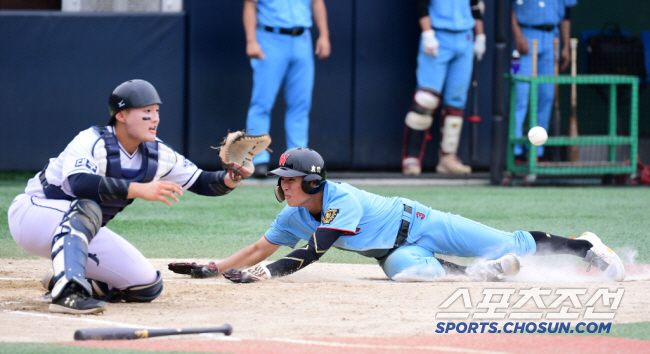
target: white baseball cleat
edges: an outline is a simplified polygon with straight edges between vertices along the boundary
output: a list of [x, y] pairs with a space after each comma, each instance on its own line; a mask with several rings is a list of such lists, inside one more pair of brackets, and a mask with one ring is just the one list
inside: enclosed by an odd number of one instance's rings
[[419, 159], [415, 157], [407, 157], [402, 160], [402, 171], [404, 175], [419, 175], [421, 172], [421, 164]]
[[436, 168], [436, 172], [440, 174], [468, 174], [472, 171], [470, 166], [464, 165], [456, 155], [451, 153], [449, 154], [444, 154], [440, 155], [439, 162]]
[[589, 271], [593, 265], [596, 267], [611, 280], [616, 281], [623, 281], [625, 277], [625, 269], [623, 263], [617, 254], [603, 243], [598, 236], [591, 232], [584, 232], [578, 239], [586, 240], [592, 244], [592, 246], [584, 259], [589, 265], [586, 271]]
[[517, 275], [520, 270], [521, 266], [519, 258], [514, 254], [509, 253], [495, 260], [479, 262], [479, 263], [469, 266], [466, 272], [468, 276], [474, 280], [481, 281], [496, 281], [501, 279], [505, 276]]

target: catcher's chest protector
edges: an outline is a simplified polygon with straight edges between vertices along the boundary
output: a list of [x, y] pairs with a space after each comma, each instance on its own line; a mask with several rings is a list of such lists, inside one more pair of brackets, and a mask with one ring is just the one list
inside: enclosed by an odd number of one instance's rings
[[[99, 175], [122, 179], [132, 182], [140, 182], [145, 183], [160, 179], [160, 177], [169, 172], [174, 165], [176, 156], [172, 150], [164, 144], [160, 144], [159, 141], [147, 142], [142, 143], [140, 147], [142, 154], [142, 163], [140, 169], [134, 174], [126, 173], [122, 169], [120, 161], [120, 149], [118, 141], [114, 133], [110, 132], [106, 127], [93, 127], [101, 134], [93, 148], [93, 155], [97, 160], [99, 168]], [[133, 198], [128, 200], [106, 201], [99, 203], [102, 210], [103, 218], [103, 224], [105, 224], [113, 218], [128, 205], [133, 202]]]

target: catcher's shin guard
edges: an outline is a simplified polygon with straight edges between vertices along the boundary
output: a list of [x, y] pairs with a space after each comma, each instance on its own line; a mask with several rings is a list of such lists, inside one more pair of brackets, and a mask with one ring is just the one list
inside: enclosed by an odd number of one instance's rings
[[102, 220], [102, 213], [98, 204], [88, 199], [80, 199], [72, 202], [69, 210], [64, 216], [60, 226], [60, 233], [54, 236], [52, 244], [52, 255], [54, 278], [54, 285], [51, 292], [54, 301], [58, 298], [69, 283], [75, 283], [90, 296], [93, 291], [85, 276], [88, 253], [88, 244], [100, 229]]
[[457, 152], [462, 130], [464, 112], [460, 109], [449, 107], [444, 108], [441, 121], [441, 139], [440, 148], [443, 153], [448, 154], [456, 154]]
[[463, 164], [456, 154], [460, 140], [463, 121], [463, 110], [451, 107], [445, 107], [441, 121], [441, 139], [439, 157], [439, 161], [435, 171], [442, 174], [467, 174], [471, 173], [471, 167]]
[[126, 302], [150, 302], [157, 298], [161, 294], [163, 290], [163, 285], [161, 273], [160, 271], [156, 271], [156, 278], [153, 283], [148, 284], [132, 286], [122, 290], [119, 290], [119, 298]]
[[435, 91], [426, 88], [422, 88], [417, 90], [414, 96], [414, 101], [410, 110], [405, 117], [405, 124], [402, 151], [402, 171], [406, 174], [419, 174], [421, 171], [421, 164], [424, 154], [426, 143], [431, 137], [428, 131], [433, 122], [432, 114], [438, 106], [440, 101], [439, 94]]

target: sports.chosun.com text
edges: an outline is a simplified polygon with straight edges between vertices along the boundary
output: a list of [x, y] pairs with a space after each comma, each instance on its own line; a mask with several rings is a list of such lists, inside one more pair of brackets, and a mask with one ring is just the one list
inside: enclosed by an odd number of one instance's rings
[[500, 330], [497, 322], [473, 322], [437, 322], [435, 333], [609, 333], [611, 328], [612, 322], [578, 322], [573, 329], [571, 322], [506, 322]]

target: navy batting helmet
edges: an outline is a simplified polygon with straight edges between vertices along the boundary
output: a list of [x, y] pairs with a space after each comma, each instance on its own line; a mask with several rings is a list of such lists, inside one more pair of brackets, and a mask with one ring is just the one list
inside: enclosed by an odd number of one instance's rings
[[[310, 194], [318, 193], [324, 186], [327, 174], [324, 159], [315, 151], [308, 148], [294, 148], [288, 150], [281, 155], [279, 162], [279, 167], [269, 172], [268, 175], [273, 175], [281, 177], [295, 177], [304, 176], [301, 187], [304, 192]], [[278, 184], [275, 190], [276, 197], [281, 203], [284, 199], [284, 193], [280, 187], [280, 178]], [[318, 182], [317, 186], [312, 185], [313, 182]]]
[[113, 125], [115, 122], [115, 115], [122, 110], [135, 107], [143, 107], [155, 104], [163, 104], [156, 90], [152, 84], [144, 80], [135, 79], [124, 82], [115, 88], [109, 97], [109, 110], [111, 117], [108, 125]]

